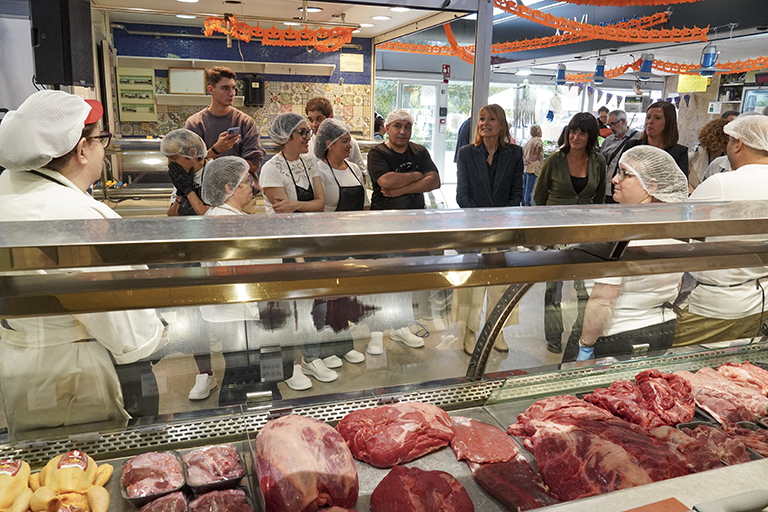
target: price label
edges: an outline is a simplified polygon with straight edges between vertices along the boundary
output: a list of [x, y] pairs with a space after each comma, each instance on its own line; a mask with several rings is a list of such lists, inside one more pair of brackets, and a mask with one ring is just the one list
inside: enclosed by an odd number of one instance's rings
[[84, 453], [78, 450], [72, 450], [61, 458], [57, 466], [59, 469], [70, 468], [79, 468], [83, 471], [86, 471], [88, 464], [88, 458]]
[[260, 378], [261, 382], [278, 382], [284, 380], [283, 367], [281, 353], [280, 351], [269, 353], [261, 352], [260, 363]]
[[5, 459], [0, 459], [0, 475], [7, 475], [13, 477], [16, 475], [21, 467], [21, 460]]

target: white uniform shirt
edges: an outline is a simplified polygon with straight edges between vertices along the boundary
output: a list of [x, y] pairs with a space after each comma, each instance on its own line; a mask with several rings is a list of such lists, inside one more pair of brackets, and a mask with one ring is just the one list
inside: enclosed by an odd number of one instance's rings
[[364, 183], [362, 173], [358, 167], [353, 162], [346, 162], [350, 166], [345, 170], [332, 170], [325, 161], [318, 161], [318, 170], [322, 183], [325, 196], [324, 212], [335, 212], [338, 205], [339, 197], [339, 187], [362, 187], [364, 195], [364, 202], [363, 206], [370, 206], [370, 200], [363, 184]]
[[[671, 309], [662, 307], [665, 302], [673, 303], [678, 294], [678, 286], [683, 276], [681, 272], [665, 274], [599, 278], [593, 281], [587, 280], [585, 283], [590, 295], [595, 283], [599, 283], [620, 286], [620, 293], [611, 318], [602, 335], [607, 336], [662, 323], [674, 319], [675, 315]], [[669, 239], [663, 240], [631, 241], [629, 245], [633, 247], [681, 243], [676, 240]]]
[[[351, 148], [349, 157], [347, 160], [350, 162], [355, 164], [363, 173], [366, 169], [366, 162], [363, 158], [361, 151], [357, 142], [355, 138], [351, 136]], [[309, 154], [315, 157], [315, 145], [316, 137], [313, 133], [313, 135], [309, 142]]]
[[[123, 407], [121, 388], [109, 354], [119, 363], [131, 363], [151, 355], [163, 342], [163, 326], [153, 309], [13, 319], [6, 320], [11, 329], [0, 327], [0, 385], [10, 431], [18, 431], [72, 424], [129, 418]], [[120, 218], [113, 210], [83, 192], [59, 173], [42, 168], [39, 172], [55, 179], [55, 183], [29, 172], [5, 171], [0, 177], [0, 222], [7, 221]], [[104, 271], [125, 270], [125, 267], [109, 267]]]
[[[763, 306], [763, 293], [757, 279], [768, 275], [768, 267], [755, 267], [751, 268], [692, 272], [693, 277], [700, 283], [691, 293], [687, 299], [690, 312], [704, 317], [722, 319], [736, 319], [755, 314], [761, 313]], [[710, 177], [697, 187], [689, 198], [689, 202], [732, 201], [768, 200], [768, 165], [753, 165], [742, 166], [731, 172], [719, 173]], [[734, 237], [707, 237], [707, 241], [748, 240], [766, 241], [767, 235], [746, 235]], [[764, 287], [768, 286], [768, 279], [758, 281]]]
[[[270, 187], [278, 187], [284, 189], [287, 197], [292, 200], [297, 200], [296, 185], [303, 188], [308, 188], [313, 179], [318, 176], [316, 161], [315, 157], [308, 154], [301, 154], [297, 161], [288, 162], [279, 152], [263, 165], [259, 177], [259, 183], [262, 189]], [[275, 214], [274, 208], [264, 193], [265, 210], [269, 214]]]

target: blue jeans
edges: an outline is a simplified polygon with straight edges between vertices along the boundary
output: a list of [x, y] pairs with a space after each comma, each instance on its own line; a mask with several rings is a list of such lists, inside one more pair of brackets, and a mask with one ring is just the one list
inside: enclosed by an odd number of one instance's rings
[[534, 206], [533, 195], [534, 190], [537, 180], [537, 176], [533, 173], [527, 173], [523, 172], [523, 184], [524, 188], [523, 193], [523, 198], [521, 206]]

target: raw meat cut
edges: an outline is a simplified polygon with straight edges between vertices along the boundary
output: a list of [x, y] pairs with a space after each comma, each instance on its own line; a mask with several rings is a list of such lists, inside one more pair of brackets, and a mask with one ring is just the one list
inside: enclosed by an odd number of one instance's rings
[[690, 383], [678, 376], [668, 373], [664, 373], [654, 369], [650, 369], [641, 372], [636, 375], [634, 380], [644, 399], [646, 407], [660, 417], [665, 424], [671, 426], [692, 421], [695, 413], [695, 402]]
[[744, 445], [764, 457], [768, 457], [768, 430], [759, 428], [753, 430], [736, 426], [726, 426], [723, 429], [730, 438], [737, 439], [745, 444]]
[[410, 461], [448, 445], [454, 436], [450, 418], [446, 412], [434, 405], [416, 402], [406, 402], [397, 404], [358, 410], [347, 415], [340, 421], [336, 428], [346, 442], [355, 458], [369, 463], [378, 468], [388, 468], [397, 464]]
[[712, 427], [703, 425], [699, 425], [695, 429], [685, 428], [680, 429], [685, 433], [703, 444], [712, 451], [725, 463], [729, 465], [733, 465], [750, 461], [751, 457], [747, 451], [745, 445], [739, 440], [729, 438], [725, 432], [719, 429]]
[[685, 379], [691, 384], [695, 400], [697, 404], [715, 417], [716, 420], [722, 424], [734, 423], [738, 421], [751, 421], [755, 418], [768, 415], [768, 398], [746, 388], [741, 387], [711, 368], [706, 367], [699, 370], [694, 374], [686, 371], [678, 371], [674, 374]]
[[689, 473], [684, 464], [661, 443], [642, 428], [614, 416], [602, 409], [571, 396], [555, 396], [536, 402], [518, 417], [518, 422], [507, 429], [509, 434], [523, 432], [526, 436], [526, 446], [530, 446], [544, 481], [555, 495], [563, 501], [567, 501], [595, 495], [684, 475]]
[[246, 474], [236, 447], [230, 444], [223, 444], [197, 449], [189, 452], [181, 458], [186, 465], [187, 483], [191, 486], [197, 486], [230, 480], [236, 480], [241, 478]]
[[330, 426], [317, 420], [296, 415], [289, 415], [268, 422], [260, 431], [255, 441], [256, 471], [266, 504], [267, 512], [295, 512], [316, 509], [324, 505], [346, 507], [352, 507], [357, 501], [359, 488], [357, 471], [353, 457], [343, 438]]
[[466, 490], [458, 480], [448, 473], [441, 471], [426, 471], [416, 468], [408, 468], [398, 465], [393, 468], [376, 487], [371, 495], [371, 508], [373, 512], [474, 512], [474, 506]]
[[741, 364], [730, 362], [719, 367], [717, 371], [738, 385], [752, 390], [763, 395], [768, 395], [768, 371], [747, 362]]
[[474, 478], [480, 486], [513, 511], [529, 510], [559, 503], [557, 499], [553, 496], [539, 474], [534, 471], [522, 456], [518, 456], [506, 462], [482, 464], [467, 461]]
[[188, 506], [186, 496], [181, 492], [175, 492], [156, 499], [141, 508], [139, 512], [187, 512]]
[[615, 416], [619, 417], [648, 429], [666, 424], [663, 420], [646, 406], [645, 400], [639, 389], [633, 382], [625, 380], [617, 380], [611, 384], [609, 388], [600, 388], [582, 397], [585, 401], [608, 411]]
[[180, 461], [175, 454], [168, 452], [149, 452], [137, 456], [126, 462], [123, 466], [121, 478], [121, 483], [127, 497], [131, 498], [144, 497], [168, 493], [181, 488], [185, 482]]
[[322, 512], [358, 512], [352, 509], [348, 509], [335, 506], [330, 508], [325, 509], [324, 508]]
[[213, 491], [209, 492], [202, 495], [189, 503], [189, 512], [254, 512], [253, 508], [246, 496], [245, 491], [241, 489], [227, 489], [229, 490]]
[[689, 471], [693, 473], [723, 467], [723, 462], [709, 449], [704, 444], [675, 428], [665, 425], [653, 429], [649, 432], [656, 438], [665, 443], [672, 453], [676, 454], [684, 463]]
[[505, 462], [518, 456], [519, 450], [515, 441], [502, 430], [494, 426], [466, 417], [452, 416], [451, 421], [455, 436], [451, 441], [451, 446], [458, 460], [467, 460], [477, 463], [484, 463]]

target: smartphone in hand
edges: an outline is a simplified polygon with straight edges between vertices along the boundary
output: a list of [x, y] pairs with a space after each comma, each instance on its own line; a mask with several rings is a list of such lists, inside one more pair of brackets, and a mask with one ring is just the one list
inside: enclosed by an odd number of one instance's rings
[[227, 136], [238, 135], [240, 134], [240, 127], [232, 127], [227, 130]]

